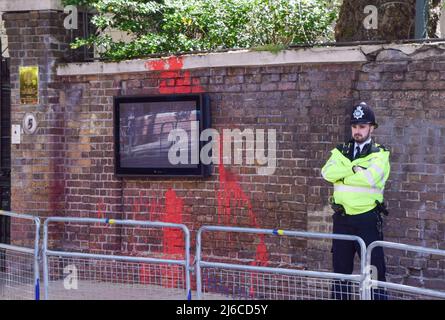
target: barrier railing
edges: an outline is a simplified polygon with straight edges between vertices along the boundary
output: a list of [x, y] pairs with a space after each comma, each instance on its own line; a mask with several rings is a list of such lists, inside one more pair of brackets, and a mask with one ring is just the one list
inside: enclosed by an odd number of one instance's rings
[[[159, 299], [163, 296], [168, 299], [176, 299], [191, 298], [190, 271], [190, 237], [189, 230], [184, 225], [171, 223], [143, 221], [105, 219], [49, 217], [44, 224], [43, 258], [44, 272], [44, 299], [121, 299]], [[173, 228], [182, 230], [184, 234], [184, 260], [178, 260], [159, 258], [73, 252], [50, 250], [48, 246], [48, 225], [55, 222], [117, 225], [152, 228]]]
[[[40, 294], [39, 257], [40, 223], [39, 218], [31, 215], [21, 214], [0, 210], [0, 215], [9, 217], [14, 219], [11, 227], [15, 228], [28, 226], [30, 230], [27, 229], [19, 230], [23, 235], [29, 232], [35, 232], [33, 240], [30, 239], [32, 244], [31, 248], [20, 245], [0, 243], [0, 300], [6, 299], [23, 300], [31, 299], [40, 300]], [[18, 223], [19, 220], [31, 221], [31, 225]]]
[[[215, 226], [203, 226], [197, 232], [195, 265], [197, 298], [221, 299], [227, 297], [253, 299], [333, 299], [346, 293], [349, 299], [372, 299], [373, 288], [382, 289], [386, 299], [445, 299], [445, 292], [390, 282], [383, 282], [371, 278], [371, 257], [373, 249], [380, 247], [423, 254], [445, 257], [445, 250], [433, 249], [422, 247], [382, 241], [373, 242], [366, 248], [364, 241], [359, 237], [343, 235], [283, 230], [246, 228]], [[43, 259], [44, 299], [69, 299], [180, 299], [185, 297], [191, 299], [190, 233], [185, 225], [160, 222], [103, 219], [50, 217], [45, 221], [42, 255]], [[295, 237], [313, 239], [332, 239], [355, 241], [360, 245], [360, 273], [349, 275], [320, 271], [291, 269], [287, 268], [247, 265], [203, 260], [202, 236], [203, 232], [226, 232]], [[52, 250], [48, 248], [48, 227], [51, 222], [97, 224], [152, 228], [171, 228], [180, 229], [184, 234], [184, 259], [180, 260], [161, 258], [100, 254]], [[0, 215], [31, 221], [34, 232], [32, 248], [14, 244], [0, 244], [0, 299], [40, 299], [39, 248], [40, 220], [36, 216], [0, 211]], [[335, 283], [343, 285], [342, 292], [336, 292]], [[31, 224], [27, 224], [27, 233]]]
[[411, 286], [388, 282], [384, 282], [371, 279], [371, 258], [372, 252], [375, 248], [380, 247], [413, 252], [423, 254], [436, 255], [445, 257], [445, 250], [434, 249], [417, 246], [381, 241], [377, 241], [370, 244], [367, 249], [366, 256], [366, 271], [365, 290], [367, 299], [371, 298], [371, 290], [376, 287], [383, 288], [387, 291], [383, 294], [390, 300], [401, 299], [405, 300], [412, 299], [430, 299], [434, 298], [445, 299], [445, 291], [441, 291], [415, 287]]
[[[366, 247], [364, 241], [360, 238], [355, 236], [295, 231], [264, 229], [246, 228], [215, 226], [202, 226], [197, 233], [195, 264], [197, 287], [197, 298], [202, 299], [203, 291], [209, 292], [209, 298], [221, 299], [221, 293], [232, 298], [287, 299], [331, 299], [339, 295], [348, 294], [349, 298], [364, 299], [366, 293], [362, 290], [365, 279], [365, 259]], [[202, 261], [202, 236], [203, 232], [227, 232], [296, 237], [316, 239], [334, 239], [350, 241], [357, 241], [360, 247], [361, 262], [360, 267], [360, 274], [347, 275], [329, 272], [289, 269], [285, 268], [276, 268], [264, 266], [252, 266], [228, 263]], [[341, 281], [343, 286], [349, 292], [333, 292], [334, 285]], [[209, 280], [209, 276], [202, 278], [202, 270], [210, 269], [213, 273]], [[216, 294], [210, 294], [219, 284], [225, 290], [214, 290]], [[203, 289], [203, 279], [206, 283]], [[224, 272], [221, 270], [229, 270]]]

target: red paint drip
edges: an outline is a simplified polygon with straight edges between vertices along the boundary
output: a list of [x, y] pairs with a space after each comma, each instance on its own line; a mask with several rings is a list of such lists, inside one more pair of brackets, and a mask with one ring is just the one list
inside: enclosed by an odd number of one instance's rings
[[[181, 286], [180, 278], [181, 280], [183, 277], [183, 269], [179, 266], [163, 265], [159, 265], [160, 270], [150, 270], [146, 268], [144, 264], [141, 264], [139, 270], [139, 276], [141, 283], [147, 284], [152, 283], [159, 284], [165, 287], [172, 288]], [[163, 210], [162, 221], [164, 222], [181, 224], [184, 211], [184, 200], [178, 196], [174, 190], [170, 189], [165, 193], [165, 208], [162, 208], [158, 201], [151, 202], [147, 204], [150, 216], [159, 215]], [[166, 257], [172, 259], [183, 259], [184, 253], [184, 237], [182, 231], [178, 229], [168, 228], [164, 228], [162, 242], [163, 246], [162, 257]], [[159, 280], [159, 274], [161, 275]]]
[[[165, 199], [166, 208], [166, 213], [164, 217], [164, 222], [177, 223], [182, 223], [182, 217], [184, 204], [182, 199], [177, 196], [174, 190], [170, 189], [166, 192]], [[173, 255], [182, 255], [183, 253], [184, 239], [181, 230], [169, 228], [165, 228], [163, 242], [164, 254]]]
[[[250, 225], [256, 228], [260, 228], [253, 210], [251, 201], [242, 189], [238, 181], [238, 177], [223, 166], [223, 144], [220, 142], [219, 187], [217, 191], [218, 209], [218, 224], [236, 224], [236, 217], [233, 213], [233, 209], [242, 207], [247, 208]], [[182, 223], [184, 211], [184, 200], [177, 196], [174, 190], [170, 189], [165, 193], [165, 206], [164, 211], [158, 201], [148, 203], [147, 207], [151, 217], [161, 212], [164, 212], [163, 217], [163, 222]], [[184, 241], [182, 233], [180, 230], [165, 228], [163, 238], [163, 255], [172, 258], [183, 256]], [[173, 267], [165, 266], [161, 266], [161, 285], [165, 287], [179, 287], [179, 281], [182, 277], [182, 269], [178, 266]], [[269, 256], [267, 248], [265, 244], [264, 235], [260, 235], [258, 244], [256, 248], [255, 260], [250, 264], [256, 266], [267, 266], [269, 260]], [[140, 275], [140, 281], [143, 283], [158, 283], [159, 279], [142, 264], [139, 271]], [[249, 292], [251, 297], [255, 297], [256, 288], [260, 285], [258, 275], [251, 273], [251, 284]], [[141, 201], [135, 202], [135, 209], [138, 209]]]
[[159, 93], [164, 94], [176, 94], [199, 93], [205, 92], [198, 79], [192, 79], [190, 71], [183, 71], [183, 57], [169, 57], [171, 58], [149, 61], [144, 64], [146, 68], [151, 71], [160, 71], [160, 78]]
[[96, 206], [97, 208], [97, 217], [98, 219], [102, 219], [105, 218], [106, 205], [105, 204], [102, 198], [97, 202]]
[[[164, 228], [163, 247], [164, 254], [171, 258], [176, 258], [183, 257], [184, 251], [184, 238], [181, 230], [169, 228]], [[183, 199], [179, 198], [174, 190], [170, 189], [166, 192], [165, 199], [165, 209], [166, 213], [164, 217], [164, 222], [175, 223], [182, 223], [182, 217], [184, 205]], [[180, 286], [180, 280], [182, 277], [182, 268], [176, 265], [162, 268], [162, 285], [169, 288]]]
[[[260, 227], [257, 221], [256, 216], [253, 211], [251, 201], [242, 189], [238, 181], [238, 177], [233, 173], [226, 169], [223, 163], [223, 141], [223, 136], [221, 133], [219, 144], [220, 155], [219, 156], [220, 160], [219, 164], [220, 184], [218, 192], [218, 223], [231, 224], [232, 204], [238, 207], [247, 207], [250, 223], [255, 229]], [[269, 259], [267, 248], [264, 239], [264, 235], [259, 235], [259, 244], [257, 245], [255, 259], [251, 264], [254, 266], [267, 266]], [[255, 282], [258, 286], [258, 275], [251, 272], [252, 283], [250, 289], [251, 298], [255, 296]], [[236, 215], [233, 219], [233, 224], [236, 224]]]

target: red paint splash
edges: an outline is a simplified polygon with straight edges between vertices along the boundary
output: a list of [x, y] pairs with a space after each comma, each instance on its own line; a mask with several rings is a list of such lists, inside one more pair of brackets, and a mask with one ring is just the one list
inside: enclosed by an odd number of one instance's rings
[[171, 58], [148, 61], [145, 64], [146, 69], [153, 71], [160, 71], [160, 77], [159, 94], [176, 94], [199, 93], [205, 92], [198, 79], [192, 79], [190, 71], [183, 71], [183, 57], [169, 57]]
[[102, 198], [96, 203], [97, 213], [97, 217], [98, 219], [102, 219], [105, 218], [106, 206], [103, 199]]
[[[255, 228], [261, 228], [252, 207], [252, 202], [243, 190], [239, 183], [239, 178], [225, 167], [223, 163], [223, 144], [220, 142], [219, 186], [217, 192], [218, 214], [218, 223], [228, 225], [237, 225], [235, 210], [241, 208], [247, 208], [247, 212], [249, 220], [249, 225]], [[147, 199], [141, 190], [138, 197], [135, 198], [132, 205], [132, 209], [136, 216], [144, 211], [148, 213], [149, 220], [161, 220], [166, 222], [182, 224], [185, 211], [184, 204], [184, 200], [178, 196], [174, 190], [170, 188], [165, 194], [165, 206], [161, 205], [159, 199], [154, 194]], [[139, 271], [139, 281], [143, 284], [156, 284], [170, 288], [182, 286], [183, 271], [180, 266], [159, 265], [160, 270], [151, 268], [144, 264], [140, 264]], [[161, 257], [174, 259], [183, 258], [184, 252], [184, 239], [181, 230], [166, 228], [163, 230], [162, 249]], [[256, 250], [255, 259], [250, 265], [257, 266], [267, 266], [269, 260], [269, 256], [265, 241], [264, 235], [260, 235]], [[263, 285], [262, 281], [256, 273], [251, 273], [249, 295], [254, 299], [257, 287]], [[98, 218], [105, 218], [106, 205], [101, 198], [96, 205]]]
[[[253, 210], [251, 201], [239, 184], [237, 176], [224, 167], [222, 156], [222, 143], [220, 143], [219, 188], [217, 191], [218, 207], [218, 223], [228, 225], [236, 224], [236, 217], [233, 210], [240, 208], [247, 208], [249, 220], [249, 225], [256, 228], [260, 227], [255, 214]], [[170, 188], [165, 195], [165, 208], [162, 208], [158, 201], [151, 201], [147, 206], [151, 218], [155, 212], [163, 212], [161, 221], [181, 224], [183, 223], [184, 205], [184, 200], [177, 196], [176, 192]], [[156, 278], [156, 271], [153, 275], [154, 270], [150, 270], [142, 263], [139, 271], [141, 283], [156, 283], [168, 288], [180, 286], [179, 279], [183, 278], [182, 269], [178, 266], [167, 266], [162, 264], [160, 274], [162, 279]], [[184, 240], [182, 232], [176, 229], [164, 229], [163, 240], [163, 257], [174, 258], [183, 257], [184, 251]], [[255, 260], [250, 264], [256, 266], [267, 266], [269, 260], [269, 256], [265, 241], [264, 235], [260, 235], [258, 244], [256, 248]], [[249, 293], [252, 298], [255, 296], [257, 286], [263, 285], [257, 274], [251, 273], [249, 282], [251, 283]], [[141, 199], [135, 203], [134, 209], [140, 210]]]
[[[256, 228], [261, 228], [252, 207], [252, 202], [243, 190], [239, 183], [239, 178], [225, 167], [223, 163], [223, 143], [220, 143], [219, 186], [217, 192], [218, 214], [218, 223], [228, 225], [237, 225], [237, 220], [233, 210], [246, 207], [250, 226]], [[176, 192], [170, 188], [165, 195], [165, 206], [163, 209], [158, 200], [145, 202], [145, 207], [151, 220], [158, 214], [162, 215], [162, 221], [181, 224], [183, 222], [184, 206], [184, 200], [177, 196]], [[141, 283], [155, 283], [160, 284], [165, 287], [180, 287], [179, 281], [182, 277], [182, 269], [178, 266], [161, 266], [161, 280], [155, 270], [148, 270], [142, 263], [139, 270]], [[163, 249], [162, 256], [171, 258], [183, 257], [184, 240], [182, 232], [176, 229], [169, 229], [165, 228], [163, 235]], [[265, 244], [265, 236], [261, 234], [256, 248], [255, 259], [250, 265], [257, 266], [268, 266], [269, 256], [267, 248]], [[165, 76], [172, 77], [171, 69], [181, 68], [181, 60], [173, 60], [167, 64], [165, 61], [160, 61], [150, 62], [150, 66], [153, 70], [157, 69], [167, 68]], [[249, 293], [251, 297], [255, 297], [256, 288], [262, 284], [257, 274], [251, 273], [250, 277], [251, 281]], [[133, 208], [134, 212], [140, 212], [143, 202], [141, 193], [140, 196], [134, 203]], [[189, 84], [184, 76], [182, 84]]]
[[[169, 189], [165, 195], [165, 211], [164, 222], [175, 223], [182, 224], [182, 217], [184, 206], [184, 201], [176, 195], [175, 190]], [[169, 228], [165, 228], [164, 233], [163, 242], [164, 254], [175, 256], [176, 255], [183, 255], [184, 241], [183, 234], [181, 230]]]
[[[231, 224], [232, 206], [233, 203], [236, 207], [243, 207], [247, 209], [250, 225], [255, 228], [260, 228], [253, 210], [251, 201], [243, 190], [239, 184], [237, 176], [226, 169], [223, 163], [223, 143], [219, 142], [219, 147], [220, 151], [219, 176], [218, 204], [218, 223]], [[256, 256], [257, 260], [253, 265], [267, 265], [268, 259], [268, 255], [266, 247], [264, 243], [264, 235], [260, 235], [260, 242], [257, 247]], [[235, 215], [233, 223], [236, 224], [236, 217]], [[223, 136], [221, 135], [220, 141], [223, 141]]]
[[[223, 138], [222, 133], [220, 137], [219, 148], [220, 152], [219, 157], [219, 174], [220, 184], [218, 192], [218, 223], [222, 222], [225, 224], [230, 224], [232, 212], [232, 204], [239, 208], [240, 207], [247, 208], [250, 225], [255, 228], [260, 228], [252, 208], [252, 203], [240, 186], [236, 175], [226, 169], [223, 163]], [[264, 239], [264, 235], [259, 235], [259, 243], [256, 249], [255, 260], [250, 264], [254, 266], [267, 266], [269, 260], [269, 256]], [[249, 292], [251, 297], [255, 297], [255, 289], [254, 284], [258, 284], [258, 275], [251, 272], [252, 284]], [[233, 223], [236, 225], [236, 216], [234, 215]]]
[[[163, 254], [172, 258], [184, 257], [184, 236], [181, 230], [169, 228], [164, 228], [163, 245]], [[183, 199], [179, 198], [174, 190], [170, 189], [166, 192], [165, 199], [166, 213], [164, 217], [164, 222], [182, 224], [182, 216], [184, 207], [184, 203]], [[181, 267], [176, 265], [164, 268], [161, 270], [163, 285], [165, 287], [171, 288], [180, 286], [180, 280], [183, 276]]]
[[[146, 267], [146, 264], [141, 264], [139, 270], [139, 279], [142, 284], [157, 284], [169, 288], [173, 288], [182, 286], [181, 280], [183, 277], [183, 271], [181, 266], [174, 265], [174, 266], [161, 264], [154, 269]], [[176, 192], [170, 188], [165, 194], [165, 207], [163, 208], [157, 199], [154, 201], [145, 203], [145, 207], [148, 211], [151, 218], [156, 214], [162, 216], [162, 221], [164, 222], [181, 224], [183, 220], [184, 208], [184, 200], [177, 196]], [[161, 257], [171, 259], [184, 259], [184, 247], [185, 245], [184, 236], [181, 230], [170, 228], [163, 228], [162, 249]], [[140, 198], [135, 202], [134, 209], [140, 210], [143, 200]]]

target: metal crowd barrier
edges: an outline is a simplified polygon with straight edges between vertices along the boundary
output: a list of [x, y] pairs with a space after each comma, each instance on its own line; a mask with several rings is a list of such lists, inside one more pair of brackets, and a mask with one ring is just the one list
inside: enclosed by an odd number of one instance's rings
[[[366, 246], [363, 240], [355, 236], [295, 231], [264, 229], [246, 228], [215, 226], [202, 226], [197, 233], [195, 265], [197, 288], [197, 298], [202, 299], [203, 291], [207, 294], [206, 298], [213, 299], [231, 298], [238, 299], [331, 299], [337, 294], [347, 294], [349, 299], [364, 299], [366, 294], [363, 290], [365, 278], [365, 262]], [[360, 247], [361, 262], [360, 267], [360, 274], [347, 275], [329, 272], [302, 270], [245, 265], [206, 261], [202, 261], [202, 233], [211, 231], [245, 233], [264, 235], [286, 236], [319, 239], [334, 239], [350, 241], [357, 241]], [[349, 292], [332, 292], [334, 283], [339, 283]], [[202, 272], [210, 270], [204, 278]]]
[[[190, 236], [189, 231], [185, 225], [172, 223], [126, 220], [50, 217], [44, 223], [43, 261], [44, 275], [44, 299], [76, 299], [80, 300], [97, 299], [117, 299], [121, 300], [130, 299], [159, 299], [163, 297], [167, 299], [178, 299], [191, 298], [190, 274]], [[160, 258], [112, 255], [61, 251], [56, 251], [48, 249], [48, 225], [53, 222], [119, 225], [154, 228], [173, 228], [183, 230], [185, 241], [184, 260], [176, 260]]]
[[407, 251], [425, 254], [436, 255], [445, 257], [445, 250], [433, 249], [417, 246], [381, 241], [375, 241], [368, 246], [366, 254], [366, 271], [367, 271], [365, 283], [367, 300], [371, 297], [371, 289], [377, 287], [386, 289], [385, 295], [388, 300], [394, 300], [401, 299], [405, 300], [416, 299], [431, 299], [436, 298], [441, 299], [445, 299], [445, 291], [440, 291], [423, 288], [421, 288], [388, 282], [384, 282], [371, 279], [370, 271], [371, 261], [371, 255], [374, 248], [381, 247]]
[[[203, 300], [203, 293], [207, 299], [334, 299], [338, 293], [333, 291], [336, 283], [346, 287], [348, 299], [372, 300], [372, 288], [383, 289], [386, 299], [445, 299], [445, 292], [395, 283], [379, 281], [371, 278], [371, 257], [373, 249], [380, 247], [445, 257], [445, 250], [434, 249], [382, 241], [373, 242], [366, 248], [364, 241], [360, 238], [355, 236], [282, 230], [229, 227], [219, 226], [203, 226], [197, 232], [195, 265], [197, 298]], [[191, 299], [190, 233], [185, 225], [171, 223], [127, 220], [51, 217], [44, 222], [43, 258], [44, 299], [163, 299]], [[224, 232], [295, 237], [315, 239], [335, 239], [349, 241], [357, 241], [360, 247], [360, 273], [349, 275], [320, 271], [306, 270], [205, 261], [202, 256], [202, 236], [203, 232]], [[117, 225], [152, 228], [171, 228], [180, 229], [184, 234], [184, 259], [178, 260], [159, 258], [111, 255], [49, 250], [48, 245], [48, 226], [51, 222]], [[0, 210], [0, 215], [32, 221], [35, 232], [33, 248], [0, 243], [0, 299], [40, 299], [39, 254], [40, 221], [38, 217], [10, 212]]]
[[[39, 258], [40, 222], [39, 218], [31, 215], [21, 214], [0, 210], [0, 215], [16, 219], [31, 221], [35, 233], [32, 248], [24, 247], [26, 246], [0, 243], [0, 300], [40, 300], [40, 294]], [[21, 230], [23, 235], [30, 230]], [[12, 227], [17, 227], [20, 225], [15, 225]]]

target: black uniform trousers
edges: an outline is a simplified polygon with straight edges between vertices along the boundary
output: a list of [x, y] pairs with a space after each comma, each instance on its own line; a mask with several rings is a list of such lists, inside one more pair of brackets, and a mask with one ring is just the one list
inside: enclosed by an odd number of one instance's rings
[[[382, 225], [382, 219], [380, 213], [374, 210], [365, 213], [356, 215], [350, 215], [335, 213], [333, 216], [333, 234], [340, 234], [353, 235], [362, 238], [367, 246], [374, 241], [383, 240]], [[356, 253], [360, 256], [360, 245], [355, 241], [338, 240], [334, 239], [332, 247], [333, 259], [333, 268], [335, 273], [348, 274], [352, 274], [354, 266], [354, 257]], [[371, 258], [371, 264], [377, 268], [377, 279], [380, 281], [386, 281], [386, 269], [383, 248], [378, 247], [373, 250]], [[332, 298], [338, 300], [347, 300], [351, 299], [351, 282], [336, 280], [333, 285], [332, 292]], [[387, 300], [386, 290], [380, 288], [374, 288], [372, 291], [372, 299], [379, 300]]]

